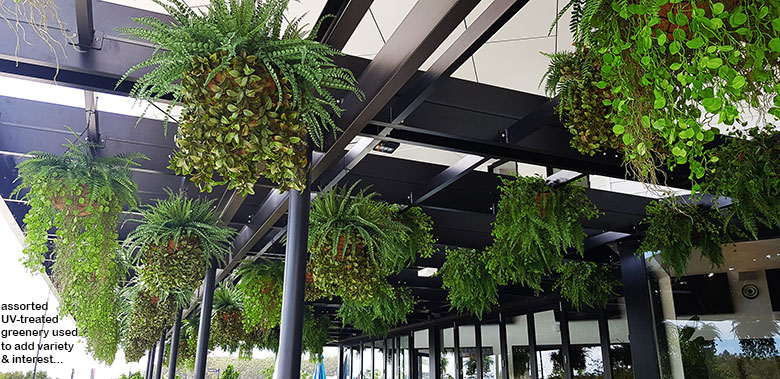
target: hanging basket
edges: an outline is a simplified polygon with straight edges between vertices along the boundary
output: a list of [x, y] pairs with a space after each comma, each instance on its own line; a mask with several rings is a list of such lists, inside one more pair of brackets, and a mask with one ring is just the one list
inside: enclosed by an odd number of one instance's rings
[[139, 274], [145, 284], [155, 292], [177, 290], [190, 290], [198, 287], [202, 281], [206, 270], [206, 263], [200, 242], [197, 237], [181, 236], [177, 242], [172, 239], [161, 245], [151, 246], [143, 253], [143, 265]]
[[77, 193], [69, 194], [71, 196], [58, 196], [51, 198], [51, 203], [57, 210], [62, 211], [66, 210], [66, 208], [72, 209], [73, 213], [74, 214], [80, 217], [88, 216], [92, 214], [92, 212], [86, 209], [97, 209], [100, 205], [96, 202], [89, 202], [89, 189], [87, 184], [80, 184], [81, 191]]
[[370, 300], [375, 294], [377, 289], [383, 282], [380, 267], [371, 260], [364, 244], [358, 239], [354, 237], [348, 242], [344, 236], [339, 236], [335, 252], [329, 243], [323, 243], [312, 253], [309, 265], [312, 276], [312, 285], [330, 297], [334, 296], [363, 301]]

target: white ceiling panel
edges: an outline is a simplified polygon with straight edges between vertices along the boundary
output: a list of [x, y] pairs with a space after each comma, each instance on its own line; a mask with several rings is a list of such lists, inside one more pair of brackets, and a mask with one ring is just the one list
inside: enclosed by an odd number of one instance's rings
[[539, 86], [542, 76], [546, 70], [550, 60], [539, 52], [552, 52], [555, 48], [555, 37], [544, 37], [531, 39], [489, 43], [480, 48], [474, 55], [477, 74], [480, 83], [488, 84], [535, 94], [543, 95], [543, 89]]

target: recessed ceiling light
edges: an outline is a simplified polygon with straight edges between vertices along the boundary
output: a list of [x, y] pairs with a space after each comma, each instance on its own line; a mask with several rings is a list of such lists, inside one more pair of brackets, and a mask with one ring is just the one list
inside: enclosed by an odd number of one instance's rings
[[733, 271], [736, 269], [733, 267], [729, 267], [729, 269], [728, 267], [729, 271]]
[[438, 270], [437, 268], [430, 267], [426, 267], [419, 270], [418, 271], [418, 277], [431, 277], [436, 274]]
[[714, 274], [715, 273], [711, 272], [708, 274], [708, 278], [709, 276], [710, 278], [714, 276]]

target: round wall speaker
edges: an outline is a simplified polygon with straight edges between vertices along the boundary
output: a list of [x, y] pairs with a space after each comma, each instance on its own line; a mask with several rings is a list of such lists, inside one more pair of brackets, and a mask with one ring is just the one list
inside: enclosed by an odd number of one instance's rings
[[744, 297], [748, 299], [754, 299], [758, 297], [760, 292], [758, 287], [756, 285], [752, 284], [747, 284], [742, 287], [741, 292]]

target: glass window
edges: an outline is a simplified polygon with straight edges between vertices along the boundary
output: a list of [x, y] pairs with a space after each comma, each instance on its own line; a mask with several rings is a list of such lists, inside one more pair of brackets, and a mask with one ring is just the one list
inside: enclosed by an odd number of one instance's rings
[[780, 323], [775, 316], [780, 304], [772, 304], [772, 298], [780, 296], [780, 286], [770, 283], [780, 283], [780, 258], [777, 240], [738, 243], [724, 250], [724, 265], [720, 268], [713, 268], [707, 259], [702, 259], [700, 253], [694, 252], [684, 276], [674, 276], [654, 257], [648, 259], [647, 264], [650, 273], [654, 310], [659, 326], [656, 335], [660, 352], [662, 373], [672, 378], [738, 378], [743, 379], [780, 378]]
[[478, 379], [478, 372], [477, 368], [478, 356], [476, 347], [475, 332], [474, 325], [460, 325], [459, 330], [460, 349], [461, 357], [461, 371], [464, 379]]
[[363, 364], [362, 366], [363, 378], [366, 379], [373, 378], [372, 367], [373, 351], [370, 343], [363, 345], [362, 356], [362, 360]]
[[442, 330], [441, 329], [440, 342], [442, 353], [440, 360], [441, 376], [442, 379], [457, 379], [456, 370], [457, 361], [455, 355], [454, 332], [454, 328], [447, 328]]
[[428, 347], [429, 343], [428, 338], [429, 334], [427, 329], [414, 331], [414, 342], [416, 361], [415, 363], [417, 368], [418, 378], [422, 379], [426, 379], [430, 378], [429, 355], [429, 351]]
[[399, 368], [398, 377], [402, 379], [410, 379], [410, 369], [409, 342], [409, 337], [405, 335], [400, 337], [400, 364]]
[[534, 313], [534, 321], [536, 336], [537, 353], [536, 355], [538, 379], [555, 379], [564, 378], [563, 359], [561, 348], [561, 344], [560, 323], [555, 311], [551, 310]]
[[528, 340], [527, 315], [522, 315], [508, 319], [506, 327], [507, 335], [507, 343], [508, 349], [511, 353], [508, 358], [509, 360], [509, 379], [530, 379], [531, 375], [530, 366], [530, 350]]
[[598, 320], [599, 315], [599, 311], [586, 311], [580, 312], [568, 311], [568, 320], [570, 339], [570, 355], [572, 368], [575, 378], [599, 379], [604, 377], [604, 368], [601, 350]]
[[385, 367], [384, 366], [386, 361], [385, 359], [384, 346], [385, 340], [379, 340], [374, 343], [374, 364], [375, 372], [374, 377], [379, 378], [383, 378], [384, 372]]
[[481, 323], [481, 338], [483, 358], [483, 372], [484, 378], [502, 378], [501, 366], [503, 362], [501, 360], [500, 337], [498, 320], [492, 320]]
[[629, 340], [628, 335], [628, 327], [625, 309], [625, 298], [619, 298], [617, 304], [610, 304], [607, 308], [607, 321], [609, 330], [610, 344], [610, 359], [613, 375], [615, 379], [628, 378], [633, 378], [634, 376], [632, 365], [632, 360]]
[[351, 378], [356, 379], [360, 378], [361, 366], [361, 353], [360, 346], [355, 346], [350, 349], [351, 351], [350, 368], [349, 372]]

